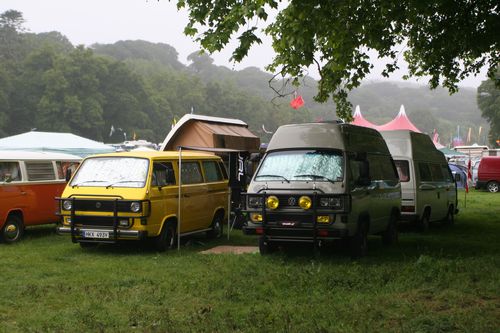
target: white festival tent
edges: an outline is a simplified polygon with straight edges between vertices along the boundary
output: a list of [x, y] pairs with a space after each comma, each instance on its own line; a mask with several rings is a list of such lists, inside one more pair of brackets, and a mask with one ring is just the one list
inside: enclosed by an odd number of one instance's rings
[[76, 155], [82, 157], [95, 154], [114, 152], [115, 148], [111, 146], [92, 140], [69, 133], [42, 132], [32, 131], [21, 134], [3, 138], [0, 139], [0, 150], [16, 150], [39, 151], [55, 152]]

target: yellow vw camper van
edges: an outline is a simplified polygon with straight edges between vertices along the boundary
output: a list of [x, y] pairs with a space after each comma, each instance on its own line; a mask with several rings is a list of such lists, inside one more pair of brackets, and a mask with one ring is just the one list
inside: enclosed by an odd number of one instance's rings
[[83, 247], [90, 247], [102, 243], [114, 243], [121, 240], [137, 240], [146, 239], [152, 241], [157, 249], [161, 251], [174, 247], [178, 236], [203, 232], [212, 237], [222, 236], [223, 220], [227, 216], [228, 198], [228, 179], [226, 170], [221, 159], [213, 154], [197, 152], [182, 152], [180, 159], [178, 152], [136, 152], [115, 153], [92, 156], [85, 159], [66, 187], [59, 201], [61, 224], [58, 228], [59, 234], [70, 234], [74, 243], [78, 242]]

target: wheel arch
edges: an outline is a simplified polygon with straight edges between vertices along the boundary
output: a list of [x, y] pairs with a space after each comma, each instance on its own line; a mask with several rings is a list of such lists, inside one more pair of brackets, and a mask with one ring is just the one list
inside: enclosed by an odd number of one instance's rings
[[22, 210], [20, 209], [11, 209], [6, 213], [4, 217], [0, 222], [0, 229], [3, 228], [4, 224], [8, 221], [6, 220], [11, 216], [16, 216], [20, 218], [22, 223], [24, 224], [24, 215]]

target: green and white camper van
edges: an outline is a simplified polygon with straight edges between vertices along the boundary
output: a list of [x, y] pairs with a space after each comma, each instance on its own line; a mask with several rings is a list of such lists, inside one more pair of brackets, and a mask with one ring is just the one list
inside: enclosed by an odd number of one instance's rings
[[365, 254], [367, 247], [367, 235], [372, 234], [381, 235], [385, 243], [391, 243], [397, 240], [397, 222], [399, 214], [401, 196], [400, 185], [396, 169], [386, 144], [379, 132], [373, 129], [347, 124], [324, 122], [280, 126], [270, 141], [267, 150], [249, 185], [246, 196], [246, 211], [249, 217], [247, 224], [243, 229], [244, 233], [260, 235], [259, 246], [261, 254], [269, 253], [281, 244], [290, 244], [296, 242], [311, 242], [316, 246], [322, 242], [337, 239], [347, 240], [353, 256], [360, 256]]
[[418, 223], [423, 231], [427, 230], [431, 221], [442, 221], [452, 224], [454, 220], [454, 216], [458, 211], [458, 207], [456, 183], [450, 170], [444, 154], [437, 149], [428, 135], [407, 130], [382, 131], [381, 132], [396, 164], [401, 184], [402, 197], [401, 204], [401, 219]]

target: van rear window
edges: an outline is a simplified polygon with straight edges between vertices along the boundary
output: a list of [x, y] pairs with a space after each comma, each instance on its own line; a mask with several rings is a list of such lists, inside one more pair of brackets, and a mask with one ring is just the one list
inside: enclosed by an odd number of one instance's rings
[[35, 181], [54, 180], [56, 179], [54, 170], [52, 162], [26, 162], [25, 165], [26, 165], [27, 175], [29, 181]]
[[397, 170], [400, 182], [409, 182], [410, 180], [409, 166], [409, 162], [405, 160], [394, 160], [395, 165]]

